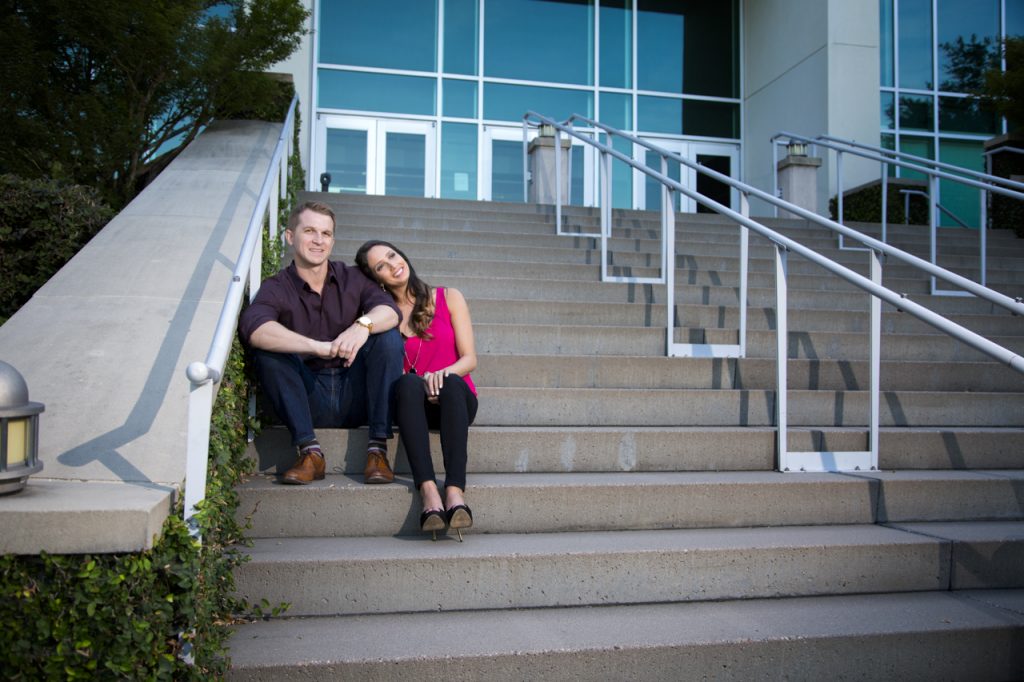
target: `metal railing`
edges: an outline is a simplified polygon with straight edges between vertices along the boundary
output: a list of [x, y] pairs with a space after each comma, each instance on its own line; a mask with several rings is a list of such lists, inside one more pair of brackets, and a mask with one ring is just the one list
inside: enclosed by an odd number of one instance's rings
[[[928, 199], [929, 197], [928, 193], [921, 190], [904, 188], [899, 190], [899, 193], [903, 195], [904, 199], [904, 224], [909, 224], [910, 204], [910, 196], [919, 196]], [[942, 212], [955, 222], [961, 227], [970, 230], [970, 226], [958, 216], [939, 202], [935, 202], [936, 209]]]
[[[524, 118], [524, 127], [532, 118], [555, 129], [557, 154], [561, 154], [560, 133], [569, 134], [600, 151], [601, 181], [600, 206], [602, 245], [602, 280], [606, 282], [605, 271], [608, 259], [607, 239], [611, 231], [610, 158], [614, 157], [662, 184], [662, 276], [667, 289], [667, 354], [673, 356], [678, 345], [674, 343], [674, 272], [675, 268], [674, 201], [676, 192], [736, 222], [741, 227], [741, 271], [747, 267], [746, 233], [750, 229], [773, 244], [776, 287], [776, 436], [780, 471], [838, 471], [878, 469], [881, 322], [881, 303], [887, 303], [1024, 374], [1024, 359], [1017, 354], [882, 285], [883, 257], [893, 258], [971, 292], [1018, 315], [1024, 314], [1024, 304], [929, 262], [790, 203], [639, 138], [580, 115], [573, 115], [563, 124], [531, 111]], [[791, 452], [788, 447], [788, 253], [797, 254], [870, 294], [869, 406], [868, 447], [867, 451], [835, 452], [827, 451]], [[864, 244], [869, 254], [869, 274], [868, 278], [748, 217], [749, 197], [755, 197]], [[633, 142], [661, 155], [663, 172], [669, 158], [728, 186], [739, 193], [740, 212], [719, 203], [620, 152], [573, 129], [574, 120]], [[748, 284], [745, 277], [741, 277], [740, 297], [741, 317], [745, 314]], [[740, 356], [745, 356], [746, 325], [741, 323]], [[709, 349], [726, 351], [717, 357], [733, 356], [733, 349]], [[560, 206], [556, 206], [556, 214], [560, 220]]]
[[194, 518], [197, 506], [205, 497], [210, 431], [213, 402], [235, 334], [244, 294], [248, 284], [250, 301], [255, 296], [261, 281], [263, 223], [268, 221], [271, 239], [278, 237], [278, 200], [286, 198], [295, 116], [298, 100], [296, 95], [290, 103], [286, 118], [263, 180], [243, 241], [205, 361], [191, 363], [186, 371], [190, 384], [187, 433], [187, 453], [183, 516], [193, 536], [199, 537], [199, 530]]
[[[773, 187], [777, 196], [779, 192], [778, 173], [778, 148], [797, 142], [834, 151], [836, 158], [837, 214], [839, 225], [844, 223], [843, 155], [847, 154], [881, 163], [881, 241], [887, 242], [887, 214], [889, 167], [893, 166], [923, 174], [927, 179], [929, 203], [929, 261], [937, 265], [938, 190], [938, 180], [946, 180], [979, 190], [979, 283], [985, 287], [987, 280], [987, 197], [993, 193], [1024, 200], [1024, 184], [922, 157], [826, 135], [811, 138], [787, 132], [779, 132], [771, 138]], [[933, 295], [966, 296], [970, 292], [938, 288], [933, 275], [930, 279], [930, 291]], [[846, 247], [843, 235], [839, 235], [839, 249], [860, 249], [862, 247]]]

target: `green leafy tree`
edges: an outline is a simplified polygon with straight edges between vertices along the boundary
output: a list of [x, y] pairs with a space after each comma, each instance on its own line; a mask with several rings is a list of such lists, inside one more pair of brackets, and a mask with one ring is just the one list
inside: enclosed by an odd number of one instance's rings
[[998, 115], [1006, 117], [1010, 131], [1017, 131], [1024, 127], [1024, 36], [1007, 37], [1002, 46], [1006, 65], [1005, 70], [1001, 70], [998, 65], [986, 71], [984, 77], [984, 83], [979, 94], [984, 104]]
[[28, 177], [47, 177], [98, 188], [113, 206], [124, 205], [138, 190], [142, 179], [166, 160], [159, 158], [163, 150], [192, 140], [215, 115], [229, 116], [238, 108], [250, 111], [279, 92], [261, 72], [287, 57], [299, 46], [308, 14], [299, 0], [115, 0], [108, 2], [82, 2], [78, 0], [0, 0], [0, 92], [4, 100], [0, 110], [0, 170]]

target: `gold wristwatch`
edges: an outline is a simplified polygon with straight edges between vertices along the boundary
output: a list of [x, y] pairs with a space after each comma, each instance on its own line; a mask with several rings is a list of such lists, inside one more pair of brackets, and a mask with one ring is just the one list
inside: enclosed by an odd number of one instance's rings
[[371, 335], [373, 331], [373, 322], [368, 316], [364, 315], [355, 320], [356, 324], [358, 324], [366, 328]]

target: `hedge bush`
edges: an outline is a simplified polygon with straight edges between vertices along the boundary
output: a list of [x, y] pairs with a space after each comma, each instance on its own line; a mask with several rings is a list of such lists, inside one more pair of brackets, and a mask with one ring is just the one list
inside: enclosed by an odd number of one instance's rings
[[95, 235], [116, 213], [102, 202], [97, 191], [88, 187], [64, 184], [51, 180], [29, 180], [5, 173], [0, 176], [0, 324], [12, 315], [51, 277]]
[[[997, 194], [992, 192], [989, 213], [989, 226], [993, 229], [1013, 229], [1018, 237], [1024, 238], [1024, 202]], [[992, 158], [992, 171], [994, 175], [1006, 178], [1013, 176], [1024, 176], [1024, 154], [1018, 154], [1010, 152], [996, 153]]]
[[[912, 224], [928, 224], [928, 203], [926, 198], [919, 195], [910, 195], [910, 204], [909, 221], [905, 221], [904, 196], [899, 190], [907, 188], [922, 189], [917, 185], [910, 185], [891, 179], [887, 182], [887, 206], [886, 211], [888, 224], [892, 224], [908, 222]], [[844, 194], [844, 221], [881, 223], [881, 182], [875, 182]], [[838, 220], [838, 199], [834, 195], [829, 202], [831, 220]]]

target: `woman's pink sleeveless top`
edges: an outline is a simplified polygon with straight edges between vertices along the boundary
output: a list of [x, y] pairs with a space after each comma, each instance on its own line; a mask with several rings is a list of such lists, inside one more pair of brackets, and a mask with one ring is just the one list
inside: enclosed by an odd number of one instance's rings
[[[438, 287], [435, 305], [435, 313], [427, 332], [429, 340], [414, 336], [405, 340], [405, 348], [404, 371], [407, 373], [413, 370], [419, 375], [445, 368], [456, 362], [459, 358], [455, 340], [455, 334], [443, 287]], [[471, 377], [467, 375], [462, 377], [475, 396], [477, 391]]]

